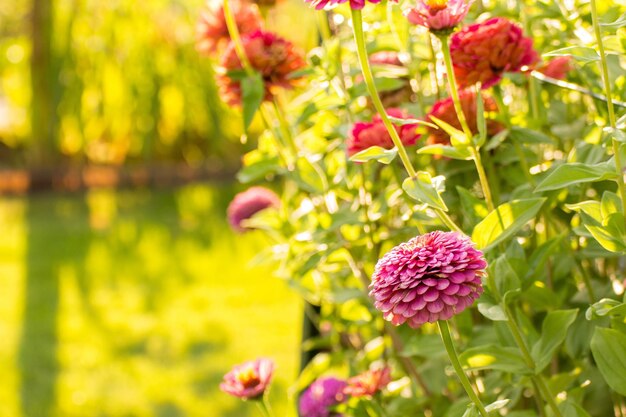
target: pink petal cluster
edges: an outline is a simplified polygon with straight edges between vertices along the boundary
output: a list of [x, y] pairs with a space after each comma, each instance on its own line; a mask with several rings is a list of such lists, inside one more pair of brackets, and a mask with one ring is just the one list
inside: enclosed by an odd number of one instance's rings
[[[350, 156], [373, 146], [378, 146], [391, 150], [394, 146], [393, 142], [379, 115], [375, 115], [371, 122], [359, 122], [355, 123], [347, 142], [347, 152]], [[421, 136], [416, 132], [417, 124], [408, 124], [401, 126], [394, 126], [403, 144], [407, 146], [414, 145]], [[391, 108], [387, 110], [388, 115], [396, 118], [407, 119], [414, 117], [401, 109]]]
[[257, 399], [262, 396], [268, 387], [272, 377], [274, 368], [274, 362], [268, 359], [261, 358], [253, 361], [249, 361], [235, 367], [225, 375], [223, 381], [220, 385], [221, 390], [231, 395], [247, 400]]
[[475, 0], [418, 0], [415, 7], [408, 10], [407, 17], [410, 23], [428, 28], [431, 32], [450, 31], [460, 24], [467, 14], [471, 5]]
[[248, 219], [261, 210], [271, 207], [279, 207], [280, 203], [279, 197], [272, 191], [264, 187], [254, 186], [243, 192], [236, 195], [227, 208], [227, 217], [230, 224], [233, 229], [238, 232], [243, 232], [247, 230], [242, 224], [243, 220]]
[[549, 61], [535, 70], [549, 77], [556, 79], [562, 80], [566, 78], [568, 72], [573, 69], [572, 62], [572, 57], [568, 56], [564, 56], [560, 57], [557, 57]]
[[396, 66], [404, 66], [400, 59], [398, 52], [394, 51], [379, 51], [374, 53], [369, 56], [369, 60], [371, 64], [389, 65]]
[[301, 417], [338, 417], [341, 415], [333, 412], [333, 407], [341, 403], [345, 400], [344, 390], [346, 386], [346, 381], [330, 377], [325, 378], [321, 378], [312, 383], [301, 396], [299, 402], [299, 412]]
[[370, 294], [374, 299], [375, 307], [383, 313], [385, 319], [397, 325], [407, 322], [410, 327], [417, 328], [427, 322], [435, 322], [439, 320], [446, 320], [470, 306], [483, 292], [481, 279], [484, 275], [487, 264], [482, 253], [476, 249], [469, 238], [459, 233], [437, 231], [416, 237], [395, 247], [378, 261], [370, 287]]
[[[456, 113], [453, 102], [451, 98], [446, 98], [436, 102], [426, 117], [429, 121], [431, 115], [443, 121], [460, 130], [462, 129], [461, 125]], [[477, 121], [477, 105], [476, 94], [473, 89], [460, 90], [459, 96], [461, 103], [461, 107], [472, 134], [478, 134]], [[427, 143], [432, 144], [439, 144], [450, 145], [450, 136], [442, 129], [438, 129], [427, 127], [428, 134]], [[492, 136], [504, 129], [504, 126], [495, 120], [486, 119], [488, 136]], [[483, 100], [484, 110], [488, 112], [497, 112], [498, 108], [495, 100], [483, 93], [482, 96]]]
[[345, 388], [344, 393], [353, 397], [371, 397], [378, 392], [385, 388], [391, 380], [390, 367], [385, 367], [380, 369], [369, 370], [349, 379]]
[[[215, 1], [211, 0], [206, 2], [206, 8], [202, 12], [199, 20], [196, 26], [196, 47], [198, 51], [207, 54], [213, 54], [223, 50], [230, 41], [230, 36], [226, 24], [224, 13], [223, 5]], [[253, 32], [262, 28], [262, 18], [257, 6], [246, 1], [230, 0], [233, 14], [239, 31], [242, 35]]]
[[[261, 74], [265, 87], [265, 100], [270, 100], [278, 88], [292, 88], [299, 80], [290, 76], [292, 73], [305, 67], [305, 62], [302, 55], [291, 42], [271, 32], [258, 30], [241, 37], [243, 47], [252, 67]], [[241, 84], [239, 79], [228, 72], [241, 72], [243, 67], [236, 52], [235, 45], [231, 42], [225, 51], [221, 61], [221, 66], [227, 72], [220, 75], [217, 80], [223, 100], [232, 105], [241, 104]]]
[[464, 88], [480, 82], [484, 88], [494, 85], [501, 79], [504, 72], [518, 72], [530, 67], [539, 61], [539, 56], [533, 48], [532, 39], [524, 36], [521, 28], [512, 22], [504, 18], [496, 17], [483, 22], [470, 25], [465, 27], [451, 36], [450, 47], [455, 74], [460, 88]]
[[[363, 8], [367, 2], [374, 4], [380, 3], [381, 0], [305, 0], [305, 2], [309, 3], [314, 6], [316, 10], [328, 9], [340, 4], [347, 2], [349, 2], [350, 8], [354, 10], [359, 10]], [[390, 0], [393, 1], [398, 1], [396, 0]]]

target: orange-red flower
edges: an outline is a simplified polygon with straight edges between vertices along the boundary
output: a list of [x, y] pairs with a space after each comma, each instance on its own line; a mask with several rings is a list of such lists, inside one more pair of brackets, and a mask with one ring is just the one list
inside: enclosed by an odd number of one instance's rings
[[533, 48], [532, 39], [524, 36], [521, 28], [507, 19], [496, 17], [483, 22], [470, 25], [451, 35], [450, 48], [455, 74], [460, 88], [471, 86], [479, 82], [486, 88], [497, 83], [505, 72], [518, 72], [537, 63], [540, 59], [537, 53]]
[[[373, 146], [378, 146], [387, 149], [392, 149], [394, 144], [380, 116], [376, 115], [371, 122], [359, 122], [355, 123], [347, 142], [347, 152], [350, 156]], [[395, 126], [402, 143], [406, 146], [414, 145], [421, 136], [416, 132], [417, 124], [408, 124], [400, 126]], [[391, 108], [386, 111], [391, 116], [397, 118], [406, 119], [413, 118], [410, 114], [400, 109]]]
[[[261, 74], [265, 89], [265, 100], [271, 100], [277, 89], [282, 88], [292, 88], [298, 80], [289, 76], [294, 72], [305, 67], [305, 62], [301, 54], [292, 43], [274, 33], [259, 30], [242, 37], [242, 44], [252, 68]], [[235, 45], [231, 42], [227, 48], [221, 60], [221, 66], [226, 72], [218, 76], [218, 83], [223, 100], [232, 105], [241, 104], [241, 85], [240, 78], [243, 67], [236, 52]]]
[[378, 392], [387, 386], [387, 384], [391, 381], [390, 368], [384, 366], [384, 368], [366, 371], [356, 376], [351, 378], [347, 381], [347, 385], [344, 390], [344, 393], [353, 397], [371, 397]]
[[561, 80], [566, 78], [567, 73], [573, 69], [572, 62], [572, 58], [569, 56], [563, 56], [561, 57], [557, 57], [549, 61], [535, 70], [549, 77]]
[[[201, 12], [201, 15], [196, 26], [196, 48], [201, 52], [207, 54], [213, 54], [224, 49], [230, 40], [230, 36], [226, 24], [224, 13], [223, 5], [214, 1], [207, 1], [205, 10]], [[232, 11], [239, 31], [241, 35], [258, 30], [262, 28], [262, 18], [257, 5], [245, 1], [233, 0], [229, 0], [231, 5]]]

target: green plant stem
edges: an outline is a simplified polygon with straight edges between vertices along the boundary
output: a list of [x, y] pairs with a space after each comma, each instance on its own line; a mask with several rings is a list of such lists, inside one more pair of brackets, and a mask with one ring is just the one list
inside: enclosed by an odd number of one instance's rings
[[251, 76], [255, 72], [250, 63], [242, 43], [241, 38], [230, 4], [230, 0], [224, 0], [223, 5], [225, 21], [230, 36], [235, 48], [236, 53], [247, 75]]
[[[609, 120], [609, 124], [612, 129], [616, 129], [616, 118], [612, 98], [612, 93], [606, 56], [603, 44], [601, 31], [597, 9], [596, 0], [590, 0], [592, 20], [596, 39], [600, 56], [600, 61], [605, 93], [607, 100], [607, 105]], [[622, 203], [622, 210], [624, 217], [624, 222], [626, 225], [626, 185], [624, 182], [624, 169], [619, 151], [620, 143], [612, 136], [612, 144], [618, 178], [616, 179]]]
[[298, 154], [294, 139], [291, 133], [290, 128], [284, 115], [281, 107], [276, 96], [274, 96], [272, 102], [276, 116], [278, 120], [281, 133], [284, 139], [294, 158], [297, 158]]
[[407, 152], [399, 137], [398, 133], [389, 118], [382, 103], [375, 85], [374, 79], [369, 62], [365, 44], [365, 39], [363, 29], [362, 15], [360, 10], [352, 9], [352, 15], [354, 36], [357, 48], [357, 53], [363, 76], [370, 97], [375, 108], [382, 120], [395, 146], [398, 150], [398, 154], [406, 170], [410, 177], [416, 177], [416, 172], [412, 165]]
[[255, 400], [256, 403], [263, 417], [273, 417], [273, 414], [270, 407], [266, 397], [265, 394], [262, 399], [258, 400]]
[[[466, 136], [468, 143], [472, 143], [473, 134], [470, 129], [463, 111], [458, 90], [456, 79], [453, 68], [448, 39], [448, 35], [439, 36], [442, 45], [442, 49], [449, 87], [451, 96], [457, 116], [461, 125], [462, 129]], [[478, 174], [480, 182], [487, 205], [487, 207], [490, 212], [495, 209], [491, 192], [487, 177], [483, 166], [479, 150], [476, 146], [472, 145], [470, 149]]]
[[[388, 132], [395, 146], [398, 150], [398, 154], [407, 172], [411, 178], [416, 178], [417, 174], [411, 163], [409, 156], [399, 137], [398, 133], [389, 118], [382, 103], [375, 85], [374, 79], [369, 62], [365, 44], [365, 37], [363, 31], [363, 24], [361, 11], [352, 9], [352, 15], [354, 36], [357, 48], [357, 53], [363, 76], [369, 94], [373, 104]], [[452, 230], [459, 231], [461, 230], [443, 210], [433, 209], [442, 222]]]
[[444, 345], [454, 369], [460, 381], [466, 392], [478, 410], [482, 417], [489, 417], [489, 415], [478, 396], [474, 391], [468, 378], [461, 365], [452, 340], [448, 323], [446, 320], [439, 320], [437, 323]]

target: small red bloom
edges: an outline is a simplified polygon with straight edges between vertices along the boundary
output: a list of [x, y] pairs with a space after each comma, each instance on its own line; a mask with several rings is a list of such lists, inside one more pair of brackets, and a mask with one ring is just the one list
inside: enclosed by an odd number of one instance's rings
[[[243, 47], [252, 67], [261, 74], [265, 87], [265, 100], [271, 100], [277, 88], [292, 88], [298, 80], [288, 77], [292, 73], [305, 67], [305, 63], [301, 54], [292, 43], [274, 33], [258, 30], [242, 37]], [[240, 80], [236, 77], [229, 75], [229, 71], [241, 72], [243, 67], [238, 57], [233, 43], [231, 41], [222, 58], [221, 65], [226, 72], [218, 77], [218, 83], [222, 97], [227, 103], [233, 105], [241, 103], [241, 87]]]
[[[225, 21], [223, 5], [214, 1], [207, 1], [205, 10], [201, 12], [200, 18], [196, 26], [196, 48], [201, 52], [207, 54], [213, 54], [224, 49], [230, 40], [230, 36]], [[262, 18], [257, 6], [246, 1], [230, 0], [232, 10], [239, 32], [243, 35], [258, 30], [262, 28]]]
[[220, 385], [221, 390], [231, 395], [247, 400], [256, 399], [262, 396], [268, 387], [272, 377], [274, 368], [274, 362], [268, 359], [258, 359], [253, 361], [249, 361], [235, 367], [224, 376], [224, 380]]
[[535, 70], [549, 77], [556, 79], [562, 80], [566, 78], [568, 72], [573, 69], [572, 62], [572, 58], [569, 56], [564, 56], [560, 57], [557, 57], [549, 61]]
[[381, 390], [391, 381], [390, 368], [385, 367], [381, 369], [369, 370], [349, 379], [345, 388], [344, 393], [353, 397], [371, 397], [379, 391]]
[[460, 88], [471, 86], [479, 82], [486, 88], [495, 84], [501, 79], [504, 72], [518, 72], [532, 66], [539, 61], [539, 57], [532, 44], [532, 39], [524, 36], [521, 28], [507, 19], [496, 17], [483, 22], [470, 25], [465, 27], [451, 36], [450, 48], [455, 74]]
[[264, 187], [254, 186], [236, 195], [229, 205], [227, 211], [228, 220], [232, 228], [239, 233], [248, 230], [242, 225], [242, 221], [248, 219], [261, 210], [271, 207], [278, 207], [280, 204], [280, 199], [274, 192]]
[[[355, 123], [352, 129], [351, 134], [347, 142], [347, 151], [350, 156], [361, 151], [373, 146], [378, 146], [391, 150], [394, 146], [393, 142], [379, 115], [376, 115], [371, 122], [359, 122]], [[401, 126], [394, 126], [403, 144], [406, 146], [414, 145], [420, 137], [416, 132], [417, 124], [408, 124]], [[398, 118], [407, 119], [414, 117], [400, 109], [391, 108], [387, 110], [388, 115]]]
[[460, 24], [467, 14], [471, 5], [475, 0], [418, 0], [415, 7], [408, 10], [407, 17], [410, 23], [428, 28], [431, 32], [446, 31], [450, 31]]
[[377, 263], [370, 287], [370, 295], [374, 300], [375, 307], [382, 312], [385, 319], [397, 325], [407, 322], [410, 327], [417, 328], [425, 323], [448, 319], [469, 307], [483, 292], [481, 279], [485, 274], [486, 262], [481, 251], [477, 250], [469, 238], [459, 233], [435, 231], [412, 239], [395, 247], [381, 258]]
[[[447, 98], [436, 102], [425, 119], [433, 121], [429, 117], [433, 116], [443, 121], [460, 130], [462, 129], [461, 125], [456, 113], [453, 102], [451, 98]], [[470, 89], [460, 91], [459, 96], [461, 102], [461, 106], [467, 122], [472, 134], [478, 134], [477, 121], [477, 106], [476, 93]], [[450, 144], [450, 137], [444, 130], [427, 127], [429, 135], [426, 141], [430, 144]], [[484, 110], [488, 112], [497, 112], [498, 108], [494, 99], [482, 93]], [[493, 136], [504, 128], [500, 123], [494, 120], [487, 119], [487, 132], [489, 136]]]

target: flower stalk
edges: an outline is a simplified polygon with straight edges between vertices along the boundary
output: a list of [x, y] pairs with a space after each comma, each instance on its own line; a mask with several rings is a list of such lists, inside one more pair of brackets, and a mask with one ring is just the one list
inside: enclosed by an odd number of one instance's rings
[[489, 415], [477, 394], [474, 391], [468, 378], [463, 369], [454, 346], [450, 332], [449, 326], [447, 320], [439, 320], [437, 323], [442, 340], [454, 369], [463, 387], [482, 417], [489, 417]]
[[[600, 57], [600, 61], [605, 93], [607, 101], [607, 105], [610, 128], [614, 131], [616, 128], [616, 118], [612, 98], [612, 93], [606, 56], [603, 43], [596, 2], [595, 0], [590, 0], [592, 19], [596, 40]], [[624, 217], [624, 222], [626, 225], [626, 185], [624, 181], [624, 166], [622, 162], [619, 150], [621, 144], [612, 136], [612, 144], [618, 178], [616, 179], [622, 204], [622, 210]]]
[[254, 70], [246, 53], [241, 38], [230, 4], [230, 0], [224, 0], [223, 8], [226, 25], [238, 57], [247, 75], [254, 75]]

